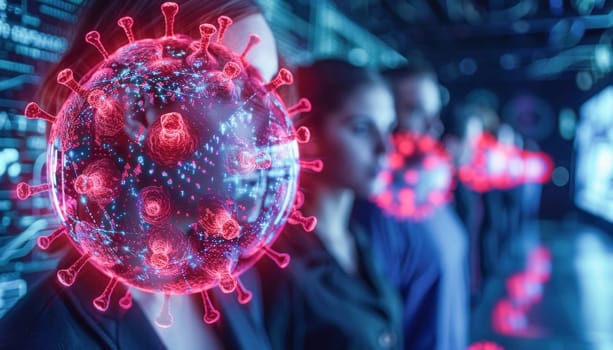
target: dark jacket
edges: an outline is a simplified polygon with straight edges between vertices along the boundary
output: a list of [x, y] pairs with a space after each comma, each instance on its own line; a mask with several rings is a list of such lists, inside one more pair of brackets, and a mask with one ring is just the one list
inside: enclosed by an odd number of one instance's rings
[[354, 206], [352, 214], [352, 220], [362, 226], [369, 235], [370, 248], [376, 269], [382, 275], [388, 278], [393, 286], [400, 293], [403, 328], [404, 349], [416, 350], [432, 350], [440, 346], [437, 341], [440, 310], [441, 266], [437, 251], [430, 236], [420, 227], [408, 221], [398, 221], [384, 214], [382, 210], [372, 203], [365, 200], [357, 200]]
[[[68, 288], [60, 285], [55, 277], [55, 273], [49, 274], [34, 285], [25, 297], [6, 315], [0, 321], [0, 349], [165, 349], [154, 329], [136, 302], [127, 311], [120, 308], [116, 303], [124, 292], [124, 288], [118, 286], [111, 299], [110, 309], [103, 313], [94, 308], [91, 301], [101, 293], [107, 278], [90, 266], [86, 266], [80, 274], [74, 285]], [[217, 324], [207, 325], [203, 323], [203, 327], [214, 327], [214, 332], [226, 349], [269, 349], [269, 344], [263, 328], [258, 281], [254, 274], [249, 271], [240, 278], [253, 294], [253, 300], [247, 305], [240, 305], [236, 300], [236, 294], [223, 294], [215, 288], [210, 294], [214, 303], [221, 313], [221, 317]], [[175, 297], [191, 297], [201, 299], [198, 295]]]
[[299, 228], [287, 226], [274, 245], [275, 250], [291, 254], [291, 261], [287, 269], [281, 270], [274, 264], [265, 258], [255, 266], [260, 274], [264, 300], [265, 323], [274, 349], [401, 349], [403, 344], [402, 325], [402, 311], [399, 295], [389, 282], [376, 271], [369, 249], [369, 241], [368, 236], [359, 225], [352, 225], [350, 231], [354, 235], [359, 263], [359, 276], [349, 275], [341, 268], [314, 233], [306, 233]]

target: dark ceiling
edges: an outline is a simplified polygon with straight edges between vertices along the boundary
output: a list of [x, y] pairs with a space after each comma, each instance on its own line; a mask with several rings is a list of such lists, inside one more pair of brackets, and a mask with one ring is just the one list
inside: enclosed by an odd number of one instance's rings
[[417, 51], [422, 53], [440, 67], [443, 81], [473, 76], [479, 69], [496, 78], [517, 79], [577, 79], [576, 74], [583, 72], [592, 75], [593, 82], [610, 72], [613, 61], [611, 42], [613, 35], [613, 1], [595, 0], [551, 0], [547, 1], [525, 0], [440, 0], [436, 1], [414, 0], [362, 0], [358, 1], [335, 1], [337, 8], [346, 15], [405, 56]]

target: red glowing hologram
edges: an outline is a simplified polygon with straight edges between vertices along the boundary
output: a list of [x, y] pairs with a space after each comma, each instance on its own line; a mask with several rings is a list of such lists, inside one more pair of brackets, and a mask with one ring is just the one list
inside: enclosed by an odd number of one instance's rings
[[65, 236], [82, 255], [74, 264], [57, 272], [58, 279], [65, 287], [74, 284], [78, 274], [86, 264], [91, 264], [109, 278], [101, 295], [93, 300], [94, 307], [102, 312], [109, 309], [112, 292], [119, 283], [129, 287], [119, 302], [121, 308], [132, 306], [130, 288], [166, 294], [157, 323], [161, 327], [171, 326], [170, 301], [171, 295], [201, 293], [206, 323], [218, 321], [219, 315], [208, 295], [208, 290], [218, 286], [225, 293], [236, 291], [240, 303], [248, 303], [252, 296], [238, 277], [265, 254], [283, 268], [289, 263], [289, 255], [274, 251], [271, 246], [287, 222], [300, 225], [309, 232], [315, 228], [316, 218], [303, 216], [299, 210], [304, 198], [296, 188], [300, 167], [313, 171], [321, 171], [323, 164], [320, 160], [300, 160], [297, 143], [309, 142], [310, 131], [303, 127], [294, 130], [290, 116], [310, 110], [310, 103], [304, 99], [287, 109], [275, 90], [293, 82], [292, 74], [283, 68], [269, 83], [262, 83], [259, 73], [247, 60], [249, 50], [260, 41], [256, 35], [251, 35], [244, 50], [237, 54], [223, 45], [223, 36], [233, 20], [225, 16], [218, 17], [218, 26], [201, 24], [199, 41], [173, 31], [179, 5], [168, 1], [160, 6], [165, 22], [165, 34], [159, 38], [138, 38], [133, 29], [135, 22], [131, 17], [120, 18], [118, 24], [126, 33], [127, 43], [112, 52], [107, 51], [98, 32], [88, 32], [85, 40], [97, 49], [104, 60], [77, 82], [71, 69], [63, 69], [56, 80], [73, 91], [56, 116], [32, 102], [25, 109], [25, 117], [42, 119], [52, 123], [48, 147], [48, 183], [32, 186], [22, 182], [17, 186], [16, 195], [21, 200], [42, 192], [48, 192], [62, 226], [49, 235], [37, 238], [39, 247], [46, 250], [58, 237]]
[[454, 183], [453, 178], [454, 168], [450, 157], [442, 145], [432, 137], [408, 132], [394, 134], [391, 140], [393, 149], [388, 158], [388, 167], [379, 174], [378, 181], [381, 188], [372, 200], [388, 214], [399, 219], [407, 218], [414, 219], [420, 219], [429, 216], [435, 209], [451, 200]]
[[484, 133], [472, 141], [469, 147], [469, 157], [456, 168], [449, 154], [440, 142], [427, 135], [420, 135], [409, 132], [399, 132], [391, 138], [392, 150], [388, 156], [388, 167], [381, 171], [378, 177], [378, 191], [371, 199], [387, 214], [395, 218], [417, 220], [427, 218], [439, 207], [450, 201], [455, 187], [455, 177], [469, 188], [478, 192], [485, 192], [497, 189], [505, 190], [528, 183], [545, 183], [551, 178], [553, 163], [549, 156], [541, 152], [531, 152], [500, 142], [492, 135]]
[[475, 342], [470, 345], [469, 344], [468, 350], [503, 350], [505, 349], [501, 346], [491, 341], [477, 341], [479, 342]]
[[485, 192], [496, 189], [509, 189], [527, 183], [544, 183], [550, 180], [553, 169], [553, 162], [549, 156], [541, 152], [529, 152], [512, 145], [501, 143], [491, 134], [483, 133], [473, 141], [470, 147], [472, 155], [469, 160], [459, 166], [458, 173], [459, 180], [468, 187], [478, 192]]
[[521, 272], [511, 275], [506, 281], [506, 285], [507, 295], [503, 298], [496, 302], [492, 311], [492, 324], [494, 331], [500, 334], [508, 336], [517, 337], [532, 338], [542, 336], [546, 331], [529, 323], [528, 312], [542, 300], [544, 288], [550, 277], [551, 273], [551, 254], [547, 247], [541, 245], [531, 250], [526, 259], [526, 268]]

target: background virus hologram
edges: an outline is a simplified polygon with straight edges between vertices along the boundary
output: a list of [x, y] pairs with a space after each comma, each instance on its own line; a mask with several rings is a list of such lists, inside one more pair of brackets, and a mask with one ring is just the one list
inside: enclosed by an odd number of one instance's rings
[[[165, 21], [165, 36], [153, 39], [137, 39], [132, 29], [134, 21], [129, 16], [118, 20], [129, 42], [110, 54], [103, 45], [98, 31], [89, 32], [84, 40], [95, 46], [104, 60], [78, 82], [68, 68], [58, 73], [57, 82], [73, 90], [56, 117], [33, 103], [24, 110], [27, 118], [43, 118], [52, 123], [48, 147], [48, 183], [34, 186], [21, 182], [17, 187], [17, 197], [23, 199], [47, 190], [63, 225], [50, 235], [38, 238], [38, 245], [45, 250], [58, 236], [67, 236], [82, 256], [73, 264], [56, 274], [62, 285], [71, 286], [84, 265], [89, 262], [109, 277], [108, 285], [92, 303], [98, 310], [107, 311], [113, 290], [118, 283], [150, 292], [166, 294], [166, 299], [156, 323], [164, 328], [172, 324], [168, 297], [174, 294], [201, 293], [205, 307], [204, 322], [214, 323], [219, 317], [206, 291], [218, 285], [225, 294], [237, 290], [239, 302], [246, 303], [252, 297], [237, 277], [265, 254], [282, 267], [288, 264], [290, 256], [273, 251], [270, 247], [286, 222], [302, 225], [306, 231], [314, 230], [315, 217], [303, 217], [298, 210], [303, 195], [296, 191], [300, 165], [318, 172], [322, 167], [321, 160], [299, 161], [297, 142], [308, 142], [310, 132], [305, 128], [293, 129], [289, 116], [310, 109], [309, 101], [303, 99], [295, 106], [286, 109], [275, 91], [279, 86], [292, 83], [292, 74], [283, 68], [270, 83], [262, 84], [259, 72], [245, 59], [248, 52], [260, 39], [252, 34], [244, 51], [238, 55], [222, 45], [225, 31], [232, 22], [230, 18], [221, 15], [218, 28], [210, 24], [200, 25], [201, 40], [174, 33], [174, 22], [179, 6], [168, 1], [161, 6]], [[119, 302], [126, 309], [132, 304], [129, 289]]]
[[392, 137], [391, 142], [393, 148], [388, 157], [388, 167], [379, 174], [378, 180], [381, 186], [380, 191], [371, 199], [389, 215], [399, 219], [410, 219], [414, 220], [426, 218], [438, 208], [451, 200], [454, 184], [454, 169], [451, 158], [441, 143], [430, 136], [405, 131], [397, 133]]

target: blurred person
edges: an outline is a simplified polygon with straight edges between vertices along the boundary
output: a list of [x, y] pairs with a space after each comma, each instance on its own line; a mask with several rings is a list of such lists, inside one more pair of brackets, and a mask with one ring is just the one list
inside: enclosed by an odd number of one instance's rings
[[[464, 349], [467, 345], [469, 314], [468, 249], [468, 236], [464, 227], [457, 214], [450, 205], [442, 205], [426, 218], [414, 220], [408, 224], [412, 230], [429, 237], [436, 248], [436, 252], [432, 257], [441, 267], [441, 281], [439, 297], [437, 333], [437, 349]], [[440, 91], [435, 72], [427, 62], [417, 57], [412, 57], [406, 65], [383, 73], [391, 85], [394, 94], [396, 115], [398, 122], [397, 132], [410, 132], [420, 135], [426, 135], [440, 141], [444, 129], [440, 114], [442, 106]]]
[[[105, 314], [95, 309], [90, 301], [100, 293], [100, 280], [104, 276], [92, 266], [86, 265], [77, 282], [69, 288], [60, 285], [54, 272], [43, 278], [31, 287], [27, 294], [11, 311], [0, 320], [0, 348], [132, 349], [266, 349], [270, 346], [263, 328], [258, 279], [254, 272], [248, 271], [241, 276], [243, 283], [254, 295], [248, 305], [239, 305], [235, 295], [222, 294], [216, 287], [210, 294], [221, 314], [220, 321], [212, 325], [204, 324], [202, 316], [203, 305], [199, 295], [180, 296], [173, 305], [174, 326], [165, 329], [154, 325], [164, 295], [152, 294], [132, 289], [134, 304], [129, 310], [123, 310], [113, 302]], [[164, 21], [160, 11], [161, 1], [111, 1], [93, 0], [85, 3], [72, 44], [40, 90], [43, 109], [53, 112], [59, 109], [71, 90], [57, 88], [56, 75], [62, 69], [69, 67], [75, 71], [75, 76], [82, 76], [100, 60], [99, 52], [83, 39], [89, 30], [97, 28], [105, 42], [115, 44], [125, 42], [125, 33], [115, 23], [120, 16], [132, 16], [135, 20], [135, 34], [139, 37], [160, 37], [164, 32]], [[198, 26], [202, 23], [214, 24], [221, 15], [229, 16], [234, 22], [225, 34], [224, 44], [239, 53], [246, 45], [249, 34], [256, 33], [262, 40], [249, 54], [250, 63], [260, 71], [264, 83], [278, 71], [277, 51], [272, 33], [256, 4], [247, 0], [221, 1], [203, 1], [187, 0], [179, 3], [180, 9], [176, 23], [177, 32], [185, 33], [196, 39], [200, 37]], [[77, 258], [76, 251], [72, 248], [60, 266], [65, 266]], [[115, 294], [124, 293], [126, 288], [118, 286]]]
[[[323, 159], [323, 173], [315, 174], [305, 171], [301, 173], [300, 185], [304, 193], [303, 214], [316, 216], [319, 221], [313, 233], [305, 233], [300, 228], [288, 227], [275, 243], [273, 248], [290, 254], [292, 261], [280, 274], [269, 261], [260, 261], [257, 266], [262, 280], [266, 326], [274, 349], [431, 349], [435, 348], [436, 306], [439, 278], [437, 264], [429, 258], [434, 248], [418, 236], [414, 236], [401, 225], [384, 216], [380, 210], [366, 201], [375, 189], [376, 177], [386, 161], [390, 134], [395, 125], [395, 115], [392, 96], [381, 76], [374, 72], [339, 60], [326, 59], [298, 69], [296, 78], [299, 95], [311, 99], [312, 111], [301, 115], [295, 122], [296, 126], [307, 126], [311, 131], [311, 143], [301, 145], [301, 157]], [[394, 281], [382, 271], [384, 265], [393, 267], [396, 273]]]
[[[513, 258], [519, 261], [522, 257], [516, 248], [520, 248], [534, 238], [531, 233], [537, 233], [533, 224], [537, 220], [540, 203], [541, 184], [535, 182], [514, 185], [509, 188], [490, 188], [485, 191], [476, 191], [465, 184], [459, 183], [456, 193], [456, 206], [461, 217], [466, 224], [470, 236], [471, 276], [471, 286], [474, 296], [478, 297], [487, 279], [505, 268], [510, 268], [509, 264], [513, 262]], [[472, 101], [459, 109], [456, 135], [449, 138], [456, 151], [454, 155], [457, 166], [467, 164], [475, 151], [475, 142], [484, 135], [493, 135], [497, 143], [520, 150], [524, 149], [524, 140], [511, 126], [502, 123], [494, 107], [484, 102]], [[533, 151], [539, 149], [534, 143], [528, 147]]]

